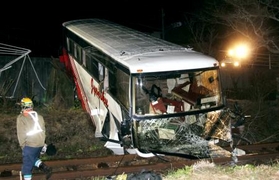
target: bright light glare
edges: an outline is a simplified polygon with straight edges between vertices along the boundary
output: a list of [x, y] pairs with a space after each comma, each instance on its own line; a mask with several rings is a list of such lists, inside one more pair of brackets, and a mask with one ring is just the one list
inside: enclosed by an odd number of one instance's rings
[[221, 67], [225, 67], [226, 65], [225, 61], [224, 63], [223, 61], [221, 64]]
[[233, 49], [230, 49], [228, 52], [229, 57], [230, 56], [234, 56], [234, 54], [235, 54]]
[[239, 62], [235, 61], [237, 62], [234, 62], [234, 66], [238, 67], [239, 66]]
[[241, 45], [237, 47], [236, 48], [235, 53], [236, 57], [240, 58], [244, 58], [247, 57], [248, 53], [248, 49], [246, 45]]
[[231, 57], [235, 57], [241, 59], [246, 58], [248, 56], [249, 52], [249, 47], [248, 49], [247, 45], [240, 45], [236, 46], [234, 49], [230, 49], [228, 52], [228, 55]]

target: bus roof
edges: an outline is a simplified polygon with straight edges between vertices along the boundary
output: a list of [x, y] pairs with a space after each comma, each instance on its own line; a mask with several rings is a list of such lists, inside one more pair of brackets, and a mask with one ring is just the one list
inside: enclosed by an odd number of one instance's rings
[[208, 68], [218, 66], [218, 61], [211, 57], [184, 47], [149, 35], [115, 23], [102, 19], [82, 19], [78, 20], [74, 20], [63, 23], [63, 26], [86, 41], [87, 42], [110, 56], [120, 63], [127, 67], [131, 73], [138, 73], [139, 71], [143, 73], [148, 72], [170, 71], [191, 69]]

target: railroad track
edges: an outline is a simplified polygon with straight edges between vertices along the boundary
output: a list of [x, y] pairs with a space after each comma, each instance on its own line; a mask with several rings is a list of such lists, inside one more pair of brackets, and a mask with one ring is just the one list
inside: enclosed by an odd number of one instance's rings
[[[54, 160], [56, 161], [46, 161], [46, 164], [53, 168], [53, 174], [51, 178], [53, 180], [85, 179], [92, 177], [107, 177], [117, 175], [135, 173], [140, 172], [144, 170], [164, 174], [170, 170], [174, 170], [195, 164], [199, 161], [198, 159], [192, 160], [171, 156], [162, 156], [145, 159], [135, 155], [124, 155], [120, 156], [115, 156], [101, 157], [82, 159]], [[259, 164], [270, 163], [274, 160], [279, 158], [279, 142], [277, 143], [257, 144], [242, 146], [238, 146], [238, 148], [244, 150], [246, 154], [238, 157], [236, 165], [251, 164]], [[1, 180], [18, 180], [21, 164], [0, 164]], [[204, 159], [219, 165], [232, 165], [232, 157], [217, 157], [219, 158]], [[34, 169], [33, 180], [43, 180], [46, 176], [41, 172]], [[7, 177], [2, 177], [3, 173], [9, 174], [10, 172], [11, 175]], [[228, 147], [224, 147], [224, 149], [229, 149]]]

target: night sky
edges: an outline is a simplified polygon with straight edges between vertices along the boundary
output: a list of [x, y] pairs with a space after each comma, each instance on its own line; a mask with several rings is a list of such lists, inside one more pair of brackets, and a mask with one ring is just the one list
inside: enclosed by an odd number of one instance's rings
[[34, 4], [23, 3], [19, 4], [11, 1], [10, 4], [6, 5], [6, 10], [0, 12], [1, 27], [0, 30], [0, 42], [6, 44], [26, 48], [31, 50], [30, 56], [51, 57], [49, 56], [58, 57], [59, 46], [60, 46], [62, 23], [69, 20], [88, 18], [103, 18], [143, 31], [160, 31], [162, 23], [162, 11], [165, 15], [164, 18], [165, 26], [167, 26], [174, 22], [183, 20], [184, 13], [194, 13], [202, 8], [202, 0], [197, 0], [192, 3], [171, 1], [162, 3], [152, 4], [142, 1], [120, 1], [112, 3], [109, 1], [99, 3], [92, 1], [79, 0], [72, 5], [70, 1], [64, 4], [61, 2], [51, 3], [48, 1], [38, 1]]

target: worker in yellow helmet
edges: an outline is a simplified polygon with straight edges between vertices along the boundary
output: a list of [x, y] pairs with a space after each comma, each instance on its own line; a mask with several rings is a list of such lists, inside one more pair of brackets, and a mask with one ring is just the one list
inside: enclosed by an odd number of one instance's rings
[[20, 146], [22, 150], [23, 160], [22, 169], [21, 169], [24, 180], [32, 180], [32, 173], [33, 167], [37, 167], [42, 170], [46, 175], [46, 179], [50, 178], [52, 171], [52, 169], [44, 164], [41, 159], [39, 159], [41, 151], [45, 144], [45, 140], [46, 136], [45, 131], [45, 124], [43, 116], [39, 115], [36, 111], [33, 110], [33, 101], [29, 98], [26, 97], [21, 100], [20, 104], [22, 109], [20, 113], [17, 118], [17, 135]]

